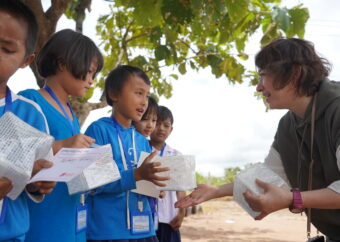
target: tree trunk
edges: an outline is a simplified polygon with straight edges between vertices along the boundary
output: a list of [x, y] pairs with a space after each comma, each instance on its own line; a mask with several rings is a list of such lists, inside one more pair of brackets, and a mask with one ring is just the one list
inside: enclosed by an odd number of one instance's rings
[[97, 103], [82, 102], [78, 99], [73, 99], [72, 102], [72, 108], [74, 112], [78, 118], [80, 126], [82, 126], [90, 112], [93, 110], [101, 108], [108, 106], [107, 105], [106, 101], [104, 101]]

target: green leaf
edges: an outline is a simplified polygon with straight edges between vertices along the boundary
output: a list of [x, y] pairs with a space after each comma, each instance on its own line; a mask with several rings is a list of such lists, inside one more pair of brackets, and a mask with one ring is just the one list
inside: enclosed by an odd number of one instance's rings
[[208, 64], [212, 67], [217, 67], [222, 61], [223, 60], [219, 57], [214, 55], [209, 55], [207, 58]]
[[228, 13], [229, 16], [233, 22], [238, 22], [242, 20], [242, 19], [247, 13], [249, 11], [248, 8], [249, 1], [247, 0], [226, 0], [225, 3], [227, 5]]
[[165, 22], [171, 25], [176, 24], [183, 24], [187, 22], [190, 22], [193, 17], [192, 9], [190, 5], [186, 1], [178, 0], [166, 0], [162, 1], [163, 5], [162, 4], [161, 11]]
[[150, 36], [150, 41], [152, 42], [156, 42], [160, 41], [160, 37], [161, 38], [163, 34], [161, 28], [159, 26], [155, 26], [157, 27], [152, 28]]
[[161, 60], [167, 59], [170, 55], [170, 50], [164, 45], [160, 45], [156, 48], [155, 52], [155, 56], [156, 60], [160, 61]]
[[178, 80], [178, 75], [174, 74], [170, 74], [171, 78], [172, 77], [176, 80]]
[[187, 70], [186, 69], [186, 63], [181, 63], [178, 68], [178, 70], [183, 76], [185, 74]]
[[276, 23], [278, 27], [279, 28], [283, 30], [285, 33], [288, 29], [290, 24], [290, 16], [289, 16], [287, 8], [280, 8], [276, 6], [273, 9], [273, 19]]
[[302, 8], [296, 7], [294, 8], [289, 10], [288, 12], [290, 16], [291, 20], [291, 26], [290, 31], [286, 34], [290, 37], [292, 37], [296, 34], [299, 38], [303, 38], [304, 37], [305, 29], [304, 27], [310, 16], [309, 17], [309, 12], [307, 8]]

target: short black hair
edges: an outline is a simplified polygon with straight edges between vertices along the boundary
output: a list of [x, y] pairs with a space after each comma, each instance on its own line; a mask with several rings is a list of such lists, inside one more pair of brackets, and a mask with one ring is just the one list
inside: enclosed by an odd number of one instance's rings
[[146, 119], [146, 116], [147, 118], [149, 114], [154, 113], [158, 118], [158, 104], [156, 100], [156, 99], [151, 96], [149, 96], [148, 101], [148, 105], [147, 109], [143, 115], [141, 120]]
[[167, 120], [165, 119], [170, 119], [172, 125], [174, 122], [174, 120], [173, 115], [170, 109], [164, 106], [159, 106], [158, 109], [158, 113], [157, 122]]
[[122, 91], [123, 86], [129, 79], [133, 75], [141, 78], [147, 85], [151, 84], [149, 79], [145, 72], [140, 69], [139, 68], [128, 65], [119, 65], [114, 69], [110, 72], [105, 81], [105, 84], [104, 91], [108, 105], [112, 106], [114, 104], [113, 103], [110, 97], [110, 94], [118, 94]]
[[27, 28], [26, 49], [26, 57], [29, 55], [34, 53], [36, 45], [38, 38], [38, 30], [39, 30], [37, 22], [34, 14], [29, 7], [25, 5], [22, 1], [18, 0], [0, 0], [0, 11], [3, 11], [22, 21], [27, 24]]
[[294, 38], [281, 38], [273, 41], [259, 51], [255, 57], [255, 64], [259, 70], [266, 70], [274, 75], [275, 77], [273, 85], [277, 89], [281, 89], [293, 81], [294, 71], [294, 67], [300, 67], [301, 71], [300, 75], [294, 83], [297, 95], [302, 96], [312, 96], [318, 88], [319, 84], [328, 76], [331, 69], [329, 62], [324, 58], [320, 57], [315, 51], [313, 43], [306, 40]]
[[103, 68], [103, 57], [100, 51], [93, 41], [88, 37], [82, 34], [69, 29], [64, 29], [53, 34], [43, 47], [40, 52], [37, 58], [37, 65], [39, 74], [44, 78], [55, 75], [60, 65], [64, 65], [69, 72], [77, 79], [85, 80], [90, 67], [93, 60], [96, 60], [97, 64], [97, 68], [93, 76], [93, 77]]

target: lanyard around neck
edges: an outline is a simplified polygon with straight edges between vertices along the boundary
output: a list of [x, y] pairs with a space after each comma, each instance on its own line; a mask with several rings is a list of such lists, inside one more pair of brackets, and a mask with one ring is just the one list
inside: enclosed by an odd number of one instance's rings
[[[58, 98], [53, 91], [53, 90], [46, 85], [43, 88], [45, 89], [58, 105], [64, 114], [64, 115], [68, 121], [72, 129], [72, 136], [76, 135], [75, 134], [75, 129], [72, 121], [70, 117], [61, 103]], [[70, 110], [70, 111], [73, 116], [73, 111], [68, 101], [67, 104], [67, 105]]]
[[118, 136], [118, 141], [120, 149], [121, 156], [125, 170], [132, 169], [133, 169], [135, 164], [137, 161], [136, 149], [135, 140], [135, 136], [134, 129], [132, 129], [132, 134], [133, 152], [134, 159], [133, 161], [129, 155], [129, 150], [127, 145], [122, 142], [122, 134], [120, 129], [119, 124], [116, 119], [112, 116], [113, 123], [115, 128], [116, 128]]
[[12, 107], [12, 97], [10, 88], [7, 85], [6, 88], [6, 92], [5, 101], [5, 105], [3, 115], [6, 112], [11, 111]]

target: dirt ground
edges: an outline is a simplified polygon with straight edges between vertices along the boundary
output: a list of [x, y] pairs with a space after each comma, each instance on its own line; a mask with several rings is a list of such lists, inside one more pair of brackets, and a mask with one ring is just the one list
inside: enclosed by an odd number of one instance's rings
[[[181, 228], [182, 242], [189, 242], [193, 241], [198, 242], [265, 242], [291, 242], [306, 241], [306, 215], [293, 214], [286, 210], [279, 211], [268, 216], [261, 221], [256, 221], [239, 206], [233, 201], [214, 200], [202, 204], [203, 213], [192, 215], [185, 218]], [[312, 234], [317, 233], [313, 227]]]

